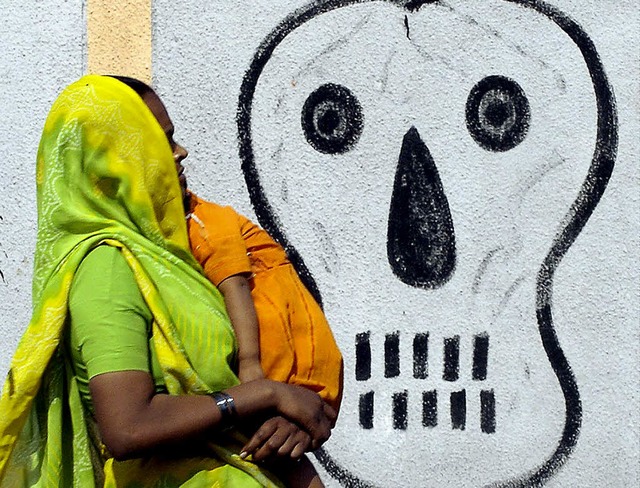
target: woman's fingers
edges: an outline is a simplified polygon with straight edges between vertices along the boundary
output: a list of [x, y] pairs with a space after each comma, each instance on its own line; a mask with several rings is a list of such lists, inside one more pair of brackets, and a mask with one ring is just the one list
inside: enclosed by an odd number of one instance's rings
[[314, 450], [320, 447], [323, 443], [327, 441], [331, 435], [331, 431], [333, 424], [325, 414], [320, 410], [312, 423], [301, 426], [310, 434], [312, 441], [312, 445]]
[[278, 396], [278, 401], [277, 408], [280, 413], [292, 421], [298, 424], [311, 435], [314, 440], [318, 441], [322, 439], [327, 439], [334, 420], [328, 417], [334, 417], [335, 412], [329, 406], [329, 410], [325, 412], [325, 403], [318, 394], [303, 387], [285, 384], [280, 383], [278, 387], [281, 393]]
[[295, 431], [291, 434], [287, 440], [280, 448], [277, 452], [279, 457], [287, 457], [293, 460], [296, 460], [300, 458], [311, 444], [311, 437], [304, 431], [296, 427]]
[[325, 415], [327, 416], [331, 423], [331, 428], [335, 427], [335, 424], [337, 420], [338, 414], [336, 410], [327, 403], [323, 401], [323, 407]]
[[241, 455], [243, 458], [251, 454], [254, 460], [259, 462], [271, 458], [285, 458], [298, 459], [308, 449], [311, 444], [311, 437], [303, 430], [293, 423], [282, 417], [275, 417], [266, 421], [243, 448]]
[[289, 438], [289, 431], [278, 429], [259, 447], [255, 451], [253, 454], [254, 461], [258, 462], [266, 460], [270, 458], [278, 456], [278, 451]]
[[306, 452], [311, 449], [311, 438], [306, 433], [306, 438], [295, 446], [290, 455], [291, 459], [296, 460], [300, 459], [304, 454]]
[[276, 417], [268, 420], [260, 426], [260, 427], [242, 449], [240, 456], [244, 458], [250, 454], [254, 454], [264, 443], [270, 439], [273, 434], [277, 431], [278, 427], [276, 419], [280, 417]]

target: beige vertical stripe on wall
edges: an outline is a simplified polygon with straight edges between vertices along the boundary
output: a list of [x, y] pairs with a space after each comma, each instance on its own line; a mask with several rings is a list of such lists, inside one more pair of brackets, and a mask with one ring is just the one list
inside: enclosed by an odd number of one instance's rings
[[152, 76], [151, 0], [87, 0], [87, 69], [89, 73], [122, 75], [134, 77], [150, 84]]

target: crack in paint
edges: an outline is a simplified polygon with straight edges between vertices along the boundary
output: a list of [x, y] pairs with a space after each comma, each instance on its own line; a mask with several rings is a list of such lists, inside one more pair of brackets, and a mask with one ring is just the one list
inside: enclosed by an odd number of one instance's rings
[[[535, 11], [551, 20], [571, 39], [581, 52], [592, 80], [598, 114], [596, 144], [588, 174], [566, 218], [538, 272], [536, 292], [536, 316], [539, 334], [547, 357], [560, 385], [565, 402], [565, 415], [563, 432], [553, 452], [540, 464], [531, 470], [512, 478], [487, 484], [492, 487], [535, 487], [543, 485], [559, 471], [573, 453], [580, 433], [582, 421], [582, 408], [579, 387], [556, 333], [552, 313], [552, 292], [555, 272], [561, 261], [591, 216], [606, 189], [615, 164], [618, 146], [618, 122], [615, 98], [597, 51], [589, 35], [570, 17], [555, 7], [541, 0], [504, 0], [510, 3]], [[260, 45], [243, 79], [238, 102], [237, 116], [239, 152], [250, 198], [259, 221], [286, 249], [303, 282], [322, 306], [322, 298], [314, 278], [306, 266], [302, 257], [289, 242], [260, 182], [252, 146], [251, 122], [253, 96], [262, 71], [276, 48], [288, 34], [313, 18], [336, 9], [373, 0], [319, 0], [297, 9], [273, 29]], [[342, 486], [357, 488], [374, 486], [339, 464], [325, 449], [321, 448], [314, 453], [320, 463]], [[411, 12], [428, 3], [440, 4], [441, 2], [386, 0]], [[517, 281], [512, 287], [513, 291], [518, 287]]]

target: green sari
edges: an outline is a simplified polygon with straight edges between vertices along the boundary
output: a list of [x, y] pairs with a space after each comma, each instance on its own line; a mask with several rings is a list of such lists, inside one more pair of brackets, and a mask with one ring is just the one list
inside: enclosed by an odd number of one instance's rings
[[230, 365], [235, 355], [235, 338], [220, 294], [204, 276], [190, 253], [180, 189], [170, 146], [165, 135], [152, 113], [134, 91], [114, 78], [89, 75], [67, 87], [53, 105], [44, 128], [37, 159], [38, 233], [34, 266], [32, 318], [14, 356], [0, 399], [0, 486], [28, 486], [64, 487], [121, 486], [139, 487], [282, 486], [272, 476], [238, 456], [239, 442], [221, 435], [211, 445], [211, 456], [195, 459], [141, 459], [119, 462], [110, 459], [100, 444], [95, 449], [95, 423], [83, 407], [63, 342], [69, 291], [76, 270], [87, 253], [100, 244], [119, 246], [154, 317], [151, 334], [168, 392], [173, 395], [204, 394], [230, 387], [239, 382]]

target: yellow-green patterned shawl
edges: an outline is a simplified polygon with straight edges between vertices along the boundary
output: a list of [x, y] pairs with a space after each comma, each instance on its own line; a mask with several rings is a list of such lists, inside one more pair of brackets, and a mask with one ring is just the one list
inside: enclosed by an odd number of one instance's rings
[[242, 486], [276, 486], [255, 465], [241, 460], [229, 447], [211, 446], [217, 457], [169, 463], [151, 459], [119, 463], [109, 459], [103, 469], [91, 445], [88, 423], [62, 342], [67, 315], [67, 299], [75, 271], [88, 252], [101, 243], [120, 247], [154, 317], [152, 329], [154, 344], [169, 394], [203, 394], [236, 385], [238, 380], [229, 365], [235, 353], [235, 341], [220, 293], [202, 276], [199, 266], [190, 254], [179, 185], [169, 143], [155, 118], [135, 91], [113, 78], [89, 75], [67, 87], [53, 105], [44, 128], [37, 159], [38, 231], [34, 268], [32, 319], [15, 353], [0, 399], [0, 483], [1, 487], [26, 486], [66, 487], [119, 486]]

